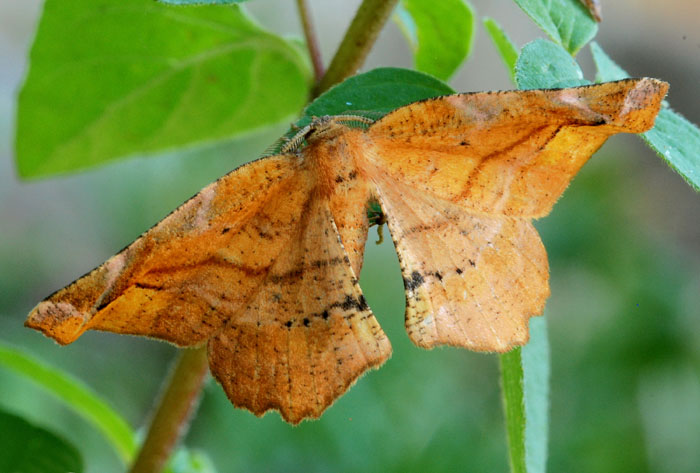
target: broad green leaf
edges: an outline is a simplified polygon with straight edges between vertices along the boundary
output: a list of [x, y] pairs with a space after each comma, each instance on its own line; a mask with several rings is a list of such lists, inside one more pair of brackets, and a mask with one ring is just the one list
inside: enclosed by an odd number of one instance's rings
[[546, 320], [543, 316], [530, 319], [530, 340], [525, 346], [500, 355], [501, 381], [511, 472], [516, 473], [544, 473], [546, 469], [548, 428], [549, 386], [549, 370], [550, 362]]
[[15, 372], [24, 377], [33, 381], [60, 400], [90, 423], [105, 436], [123, 460], [127, 462], [132, 458], [136, 446], [133, 433], [125, 420], [106, 403], [81, 382], [12, 348], [0, 345], [0, 365]]
[[31, 424], [19, 416], [0, 410], [0, 471], [11, 473], [81, 473], [83, 469], [83, 462], [79, 452], [75, 446], [53, 433], [40, 427]]
[[[645, 142], [690, 184], [696, 191], [700, 191], [700, 129], [671, 108], [665, 103], [656, 120], [655, 125], [651, 130], [641, 135]], [[602, 81], [618, 80], [629, 76], [626, 72], [610, 59], [598, 44], [592, 42], [591, 49], [597, 69], [597, 80]]]
[[197, 5], [220, 4], [231, 4], [242, 3], [248, 0], [156, 0], [159, 2], [167, 4], [176, 5]]
[[523, 384], [522, 349], [518, 347], [505, 354], [500, 355], [501, 379], [501, 388], [503, 399], [510, 465], [512, 473], [527, 473], [525, 443], [526, 416]]
[[596, 35], [598, 28], [597, 24], [579, 0], [515, 0], [517, 5], [553, 40], [565, 48], [570, 54], [574, 55], [589, 41]]
[[516, 81], [520, 89], [557, 88], [570, 87], [588, 84], [591, 83], [584, 79], [582, 71], [576, 61], [560, 46], [542, 39], [537, 39], [524, 46], [516, 63]]
[[224, 139], [291, 118], [298, 113], [306, 101], [310, 80], [309, 64], [296, 46], [262, 29], [237, 6], [210, 6], [199, 8], [178, 8], [145, 0], [47, 0], [31, 52], [29, 73], [19, 95], [16, 146], [18, 172], [24, 177], [42, 176], [85, 168], [130, 155], [154, 152]]
[[550, 356], [547, 323], [547, 319], [543, 316], [530, 319], [530, 340], [521, 350], [521, 359], [523, 370], [524, 405], [526, 422], [525, 429], [525, 445], [527, 473], [544, 473], [546, 469], [548, 439]]
[[489, 35], [498, 51], [508, 70], [512, 80], [515, 81], [515, 67], [518, 56], [518, 49], [499, 24], [491, 18], [485, 17], [483, 20], [484, 25]]
[[437, 2], [426, 0], [402, 0], [395, 17], [413, 49], [415, 65], [417, 69], [437, 77], [443, 80], [447, 80], [468, 56], [471, 49], [476, 28], [474, 11], [465, 0], [444, 0]]

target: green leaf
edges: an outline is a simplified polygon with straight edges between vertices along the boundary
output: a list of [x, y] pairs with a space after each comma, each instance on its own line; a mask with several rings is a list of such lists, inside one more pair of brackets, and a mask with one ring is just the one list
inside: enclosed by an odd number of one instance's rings
[[662, 109], [657, 117], [654, 127], [641, 135], [645, 142], [693, 187], [696, 191], [700, 191], [700, 129], [681, 115], [667, 107]]
[[500, 355], [501, 381], [511, 472], [516, 473], [544, 473], [546, 468], [548, 428], [549, 384], [549, 370], [550, 362], [546, 320], [543, 316], [530, 319], [530, 339], [527, 345], [515, 349], [507, 353]]
[[583, 74], [577, 62], [560, 46], [542, 39], [537, 39], [524, 46], [516, 63], [516, 81], [520, 89], [559, 88], [577, 86], [591, 83], [583, 78]]
[[79, 452], [75, 446], [53, 433], [40, 427], [34, 426], [19, 416], [0, 410], [0, 464], [0, 471], [11, 473], [81, 473], [83, 469], [83, 462]]
[[135, 451], [135, 445], [134, 435], [126, 421], [105, 402], [81, 382], [12, 348], [0, 345], [0, 366], [7, 368], [26, 378], [31, 380], [63, 402], [100, 431], [115, 449], [121, 458], [127, 463], [132, 457]]
[[590, 46], [591, 52], [597, 69], [596, 76], [596, 82], [616, 81], [630, 77], [625, 70], [620, 67], [608, 56], [596, 42], [592, 42]]
[[414, 52], [415, 67], [419, 70], [435, 76], [443, 80], [447, 80], [468, 56], [472, 46], [476, 28], [475, 17], [473, 10], [470, 5], [463, 0], [443, 0], [439, 2], [424, 0], [402, 0], [400, 6], [397, 10], [396, 20], [410, 43]]
[[265, 31], [250, 19], [239, 6], [209, 6], [205, 8], [179, 8], [144, 0], [47, 0], [31, 52], [29, 73], [19, 95], [16, 143], [17, 166], [21, 177], [34, 177], [81, 169], [133, 154], [150, 153], [224, 139], [296, 116], [306, 101], [310, 82], [310, 70], [307, 59], [289, 42]]
[[325, 115], [356, 114], [372, 117], [383, 115], [401, 106], [423, 99], [454, 93], [453, 89], [443, 82], [429, 75], [408, 69], [396, 68], [378, 68], [363, 74], [354, 76], [333, 87], [313, 101], [304, 111], [304, 115], [308, 117]]
[[[651, 130], [641, 135], [645, 142], [691, 185], [696, 191], [700, 191], [700, 129], [681, 115], [672, 109], [665, 103], [656, 120], [655, 125]], [[618, 80], [630, 76], [611, 59], [607, 55], [597, 43], [591, 43], [591, 50], [597, 69], [597, 80], [602, 81]]]
[[515, 67], [518, 56], [518, 49], [499, 24], [494, 20], [488, 17], [484, 17], [483, 22], [484, 26], [498, 51], [508, 70], [512, 80], [515, 81]]
[[596, 35], [598, 28], [597, 24], [579, 0], [515, 0], [522, 10], [553, 40], [565, 48], [570, 54], [574, 55], [589, 41]]
[[345, 114], [366, 117], [375, 120], [395, 109], [404, 105], [427, 98], [456, 93], [447, 84], [429, 75], [408, 69], [396, 68], [379, 68], [349, 78], [325, 92], [308, 105], [300, 118], [288, 132], [269, 149], [267, 154], [275, 154], [288, 139], [295, 135], [297, 131], [310, 123], [314, 117]]

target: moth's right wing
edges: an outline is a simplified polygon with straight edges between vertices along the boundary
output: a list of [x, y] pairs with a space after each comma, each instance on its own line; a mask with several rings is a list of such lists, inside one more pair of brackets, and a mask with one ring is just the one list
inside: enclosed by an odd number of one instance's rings
[[537, 90], [460, 94], [430, 99], [399, 108], [373, 124], [367, 131], [366, 169], [386, 216], [400, 260], [406, 289], [406, 328], [412, 340], [420, 346], [455, 345], [482, 351], [504, 351], [528, 341], [528, 318], [541, 313], [549, 293], [547, 256], [530, 219], [546, 215], [579, 169], [610, 135], [621, 132], [641, 132], [651, 128], [669, 84], [653, 79], [631, 79], [596, 85], [555, 90]]
[[395, 110], [373, 124], [366, 132], [373, 149], [368, 158], [382, 172], [420, 192], [428, 193], [468, 209], [485, 213], [537, 218], [546, 215], [581, 167], [608, 137], [620, 132], [639, 133], [651, 129], [669, 85], [659, 80], [644, 78], [562, 89], [485, 92], [444, 96], [415, 103]]

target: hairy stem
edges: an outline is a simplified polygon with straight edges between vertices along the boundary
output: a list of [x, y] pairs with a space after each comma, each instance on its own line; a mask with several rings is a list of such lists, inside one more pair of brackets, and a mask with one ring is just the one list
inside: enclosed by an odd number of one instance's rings
[[130, 473], [157, 473], [162, 471], [178, 440], [185, 430], [190, 417], [194, 410], [207, 373], [207, 350], [204, 346], [199, 348], [189, 349], [183, 349], [167, 382], [165, 390], [158, 404], [143, 445], [130, 469]]
[[317, 96], [335, 84], [356, 73], [363, 63], [386, 21], [399, 0], [363, 0], [338, 49], [326, 73], [316, 88], [314, 96]]
[[297, 0], [297, 6], [302, 24], [303, 30], [313, 67], [316, 84], [318, 83], [324, 75], [324, 68], [318, 42], [312, 22], [309, 8], [306, 0]]

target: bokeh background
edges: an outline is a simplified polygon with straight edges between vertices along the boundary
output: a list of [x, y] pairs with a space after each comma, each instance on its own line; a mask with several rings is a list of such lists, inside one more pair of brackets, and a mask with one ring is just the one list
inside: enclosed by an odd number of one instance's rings
[[[551, 215], [537, 224], [550, 255], [552, 294], [547, 307], [552, 355], [550, 472], [700, 472], [700, 197], [635, 137], [615, 137], [586, 165]], [[39, 0], [4, 0], [0, 5], [0, 321], [0, 342], [18, 347], [78, 377], [105, 398], [135, 426], [142, 426], [176, 350], [167, 344], [133, 337], [89, 333], [71, 346], [61, 347], [22, 326], [24, 318], [36, 302], [102, 262], [211, 180], [258, 155], [284, 130], [285, 124], [230, 143], [179, 153], [130, 159], [77, 175], [27, 182], [17, 180], [12, 149], [16, 94], [26, 71], [28, 52], [42, 5]], [[186, 442], [209, 453], [219, 472], [338, 471], [508, 471], [496, 356], [446, 348], [424, 351], [411, 345], [403, 329], [403, 287], [391, 241], [375, 246], [376, 230], [371, 230], [361, 282], [369, 302], [393, 344], [394, 356], [379, 370], [367, 374], [318, 421], [290, 428], [274, 412], [261, 419], [231, 406], [215, 381], [209, 381]], [[596, 41], [631, 74], [657, 77], [671, 82], [670, 103], [693, 122], [700, 123], [700, 4], [695, 0], [603, 0], [604, 21]], [[122, 468], [109, 446], [87, 424], [22, 378], [0, 369], [0, 407], [21, 415], [66, 437], [81, 449], [89, 472], [117, 472]], [[470, 59], [450, 83], [457, 91], [511, 88], [506, 71], [481, 27]], [[330, 59], [359, 1], [310, 1], [326, 61]], [[479, 15], [494, 16], [519, 45], [542, 35], [537, 28], [510, 0], [471, 0]], [[248, 7], [268, 29], [290, 35], [301, 35], [294, 4], [287, 0], [255, 0]], [[365, 67], [413, 65], [409, 49], [395, 24], [388, 24]], [[587, 48], [579, 56], [590, 78], [594, 77]]]

